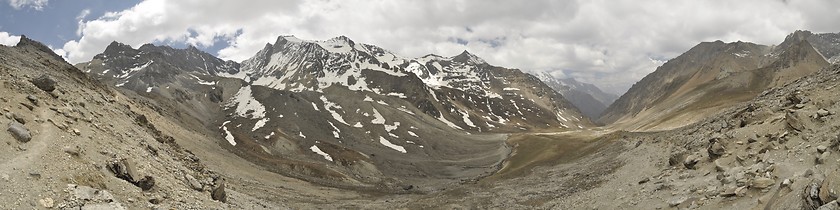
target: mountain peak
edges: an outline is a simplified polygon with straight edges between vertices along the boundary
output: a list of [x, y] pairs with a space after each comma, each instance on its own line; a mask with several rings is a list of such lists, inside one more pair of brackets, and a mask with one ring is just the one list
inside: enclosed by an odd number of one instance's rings
[[458, 55], [452, 57], [452, 60], [458, 62], [465, 63], [482, 64], [486, 63], [484, 60], [477, 56], [471, 53], [466, 50], [463, 51], [463, 52]]
[[59, 60], [63, 60], [63, 59], [47, 46], [40, 42], [33, 40], [29, 38], [24, 35], [21, 35], [19, 42], [14, 46], [16, 47], [20, 47], [31, 46], [35, 48], [40, 51], [42, 51], [49, 54], [53, 56]]
[[104, 52], [105, 54], [116, 53], [122, 51], [129, 50], [133, 50], [133, 48], [129, 45], [121, 43], [116, 41], [112, 41], [106, 48]]

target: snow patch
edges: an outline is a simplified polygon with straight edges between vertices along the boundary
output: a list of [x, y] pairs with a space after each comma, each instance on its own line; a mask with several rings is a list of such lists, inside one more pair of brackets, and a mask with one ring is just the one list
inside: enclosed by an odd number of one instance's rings
[[392, 143], [383, 137], [380, 136], [380, 143], [384, 145], [385, 146], [403, 153], [407, 153], [407, 151], [402, 146], [396, 145]]
[[370, 122], [373, 124], [383, 124], [384, 126], [385, 121], [384, 117], [379, 113], [377, 109], [374, 108], [373, 111], [374, 112], [373, 115], [374, 119]]
[[266, 110], [264, 106], [252, 96], [251, 86], [246, 86], [241, 88], [233, 97], [233, 99], [225, 107], [230, 107], [235, 106], [237, 115], [244, 117], [250, 117], [250, 119], [260, 119], [265, 117]]
[[437, 119], [442, 122], [451, 127], [459, 130], [463, 130], [462, 128], [453, 123], [449, 121], [441, 114]]
[[333, 161], [333, 160], [330, 155], [322, 151], [317, 145], [312, 145], [314, 146], [310, 147], [310, 150], [317, 154], [318, 154], [324, 157], [324, 159], [328, 160], [329, 161]]
[[222, 125], [221, 127], [225, 133], [226, 134], [225, 138], [231, 145], [236, 146], [236, 144], [237, 144], [233, 135], [229, 131], [226, 127], [226, 124], [230, 123], [230, 121], [225, 121]]
[[[325, 103], [324, 109], [325, 109], [331, 114], [334, 119], [343, 124], [348, 125], [349, 125], [343, 118], [340, 114], [335, 111], [335, 109], [341, 109], [341, 106], [330, 101], [324, 96], [323, 95], [319, 98]], [[317, 111], [317, 106], [316, 109]]]
[[252, 131], [256, 131], [258, 129], [263, 127], [270, 119], [271, 118], [263, 118], [259, 120], [255, 123], [255, 125], [252, 129]]

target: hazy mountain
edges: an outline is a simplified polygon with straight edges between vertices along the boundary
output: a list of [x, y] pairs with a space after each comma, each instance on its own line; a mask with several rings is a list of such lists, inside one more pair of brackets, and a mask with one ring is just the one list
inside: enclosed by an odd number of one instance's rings
[[604, 92], [593, 84], [580, 82], [572, 78], [559, 79], [546, 72], [534, 73], [543, 82], [562, 95], [574, 105], [586, 116], [591, 119], [597, 119], [600, 115], [618, 96]]

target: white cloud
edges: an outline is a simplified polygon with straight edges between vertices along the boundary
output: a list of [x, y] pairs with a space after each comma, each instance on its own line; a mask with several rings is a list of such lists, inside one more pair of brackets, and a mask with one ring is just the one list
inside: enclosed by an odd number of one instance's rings
[[48, 4], [48, 0], [8, 0], [10, 6], [17, 10], [20, 10], [27, 7], [40, 11]]
[[10, 35], [9, 33], [5, 32], [0, 32], [0, 45], [13, 46], [17, 45], [17, 44], [20, 40], [21, 37], [19, 36]]
[[525, 3], [518, 1], [393, 1], [389, 0], [301, 1], [293, 0], [240, 3], [235, 1], [191, 1], [147, 0], [127, 10], [112, 13], [80, 24], [81, 38], [67, 43], [63, 47], [71, 62], [82, 62], [101, 52], [113, 39], [135, 46], [150, 42], [178, 42], [208, 47], [220, 39], [230, 45], [217, 52], [220, 57], [239, 61], [250, 57], [267, 43], [272, 42], [280, 35], [292, 34], [304, 39], [326, 39], [343, 34], [358, 42], [373, 44], [407, 57], [416, 57], [431, 53], [447, 56], [456, 54], [466, 49], [495, 65], [537, 71], [549, 71], [595, 84], [609, 91], [620, 92], [652, 71], [666, 59], [674, 57], [700, 42], [717, 40], [730, 41], [744, 40], [764, 44], [777, 44], [788, 34], [800, 28], [820, 32], [839, 32], [840, 26], [832, 21], [840, 18], [840, 1], [816, 0], [763, 1], [759, 0], [727, 1], [654, 0], [650, 1], [624, 0], [536, 0]]

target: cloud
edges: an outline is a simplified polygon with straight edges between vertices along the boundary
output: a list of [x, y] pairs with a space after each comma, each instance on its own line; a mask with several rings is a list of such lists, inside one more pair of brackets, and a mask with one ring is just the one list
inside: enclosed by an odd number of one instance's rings
[[13, 46], [17, 45], [17, 44], [20, 40], [21, 37], [19, 36], [10, 35], [9, 33], [5, 32], [0, 32], [0, 45]]
[[225, 44], [216, 52], [221, 58], [240, 61], [248, 58], [278, 36], [291, 34], [304, 39], [320, 40], [345, 35], [358, 42], [373, 44], [407, 57], [417, 57], [431, 53], [447, 56], [455, 55], [466, 49], [495, 65], [534, 71], [545, 71], [595, 84], [611, 92], [622, 92], [670, 58], [675, 57], [700, 42], [719, 40], [731, 42], [741, 40], [771, 45], [779, 43], [787, 34], [801, 28], [820, 32], [839, 32], [840, 26], [832, 21], [840, 18], [840, 1], [818, 0], [763, 1], [759, 0], [726, 1], [655, 0], [647, 1], [625, 0], [535, 0], [526, 2], [494, 0], [486, 1], [470, 0], [448, 1], [351, 0], [335, 1], [326, 0], [304, 1], [297, 0], [241, 2], [217, 0], [203, 1], [146, 0], [129, 9], [106, 14], [93, 20], [81, 21], [79, 28], [81, 37], [62, 46], [71, 62], [82, 62], [101, 52], [113, 39], [135, 46], [150, 42], [183, 43], [206, 47], [219, 43]]
[[40, 11], [48, 4], [48, 0], [8, 0], [10, 6], [17, 10], [20, 10], [27, 7]]

